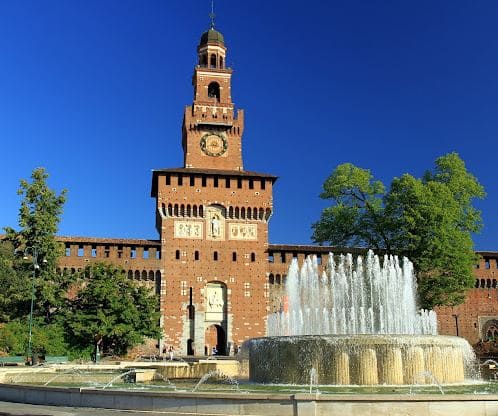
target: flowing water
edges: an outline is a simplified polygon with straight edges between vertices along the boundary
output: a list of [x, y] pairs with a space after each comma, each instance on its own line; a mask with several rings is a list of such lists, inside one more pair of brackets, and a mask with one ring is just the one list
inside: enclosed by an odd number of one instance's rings
[[268, 316], [267, 335], [272, 336], [300, 335], [369, 334], [437, 334], [437, 320], [435, 312], [418, 309], [416, 302], [416, 280], [411, 262], [405, 258], [400, 262], [397, 256], [385, 255], [382, 262], [370, 249], [365, 258], [358, 256], [355, 262], [351, 254], [336, 256], [330, 254], [328, 263], [320, 276], [317, 256], [307, 257], [300, 270], [296, 258], [291, 264], [287, 279], [287, 289], [288, 309]]

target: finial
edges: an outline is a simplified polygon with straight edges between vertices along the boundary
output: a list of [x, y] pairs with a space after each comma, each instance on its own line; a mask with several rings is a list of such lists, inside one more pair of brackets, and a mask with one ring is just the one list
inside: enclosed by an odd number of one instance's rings
[[211, 20], [211, 29], [214, 29], [215, 27], [215, 18], [216, 16], [214, 12], [214, 0], [211, 0], [211, 14], [210, 12], [209, 16]]

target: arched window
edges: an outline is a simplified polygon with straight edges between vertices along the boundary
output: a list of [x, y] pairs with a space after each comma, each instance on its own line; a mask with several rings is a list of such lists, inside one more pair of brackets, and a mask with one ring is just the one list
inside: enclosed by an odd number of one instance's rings
[[134, 274], [134, 276], [136, 280], [140, 280], [140, 273], [137, 269]]
[[144, 269], [142, 272], [142, 280], [147, 280], [147, 273]]
[[150, 281], [154, 281], [154, 273], [153, 271], [149, 271], [148, 276], [148, 278]]
[[207, 65], [207, 54], [202, 54], [200, 57], [200, 65], [206, 67]]
[[271, 213], [271, 209], [267, 208], [266, 211], [266, 215], [265, 220], [268, 221], [269, 217], [270, 219]]
[[212, 54], [210, 58], [210, 67], [212, 68], [216, 68], [216, 63], [217, 59], [215, 54]]
[[133, 279], [133, 272], [134, 271], [130, 270], [128, 272], [128, 277], [129, 279]]
[[274, 276], [275, 275], [271, 274], [269, 276], [269, 284], [273, 285], [274, 283]]
[[218, 103], [220, 100], [220, 87], [218, 83], [216, 82], [211, 82], [208, 86], [208, 97], [210, 98], [214, 98]]

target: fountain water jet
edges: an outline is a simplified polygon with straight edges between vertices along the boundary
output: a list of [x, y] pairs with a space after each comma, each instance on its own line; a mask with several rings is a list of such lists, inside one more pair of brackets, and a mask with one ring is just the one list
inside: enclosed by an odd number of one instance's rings
[[[416, 304], [416, 282], [412, 264], [405, 257], [401, 263], [396, 256], [385, 256], [382, 266], [379, 258], [369, 251], [365, 259], [359, 255], [355, 263], [351, 254], [339, 256], [337, 264], [331, 253], [324, 273], [320, 276], [316, 257], [306, 259], [300, 270], [295, 259], [290, 266], [287, 281], [288, 309], [268, 316], [268, 337], [250, 340], [244, 346], [249, 352], [251, 381], [262, 382], [306, 384], [310, 368], [316, 368], [321, 384], [393, 385], [414, 384], [420, 373], [430, 373], [436, 382], [446, 384], [463, 382], [466, 377], [470, 377], [475, 357], [472, 349], [466, 340], [457, 337], [437, 336], [437, 318], [433, 311], [418, 310]], [[421, 384], [434, 382], [426, 377]]]

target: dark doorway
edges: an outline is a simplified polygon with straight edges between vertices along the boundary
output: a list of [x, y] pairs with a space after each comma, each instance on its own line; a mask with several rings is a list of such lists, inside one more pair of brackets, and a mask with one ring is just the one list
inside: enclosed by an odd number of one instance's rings
[[211, 325], [206, 329], [205, 340], [206, 347], [204, 351], [211, 355], [216, 351], [216, 355], [227, 355], [226, 336], [224, 329], [219, 325]]

